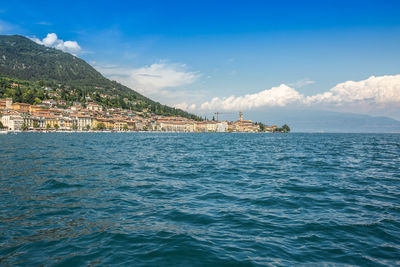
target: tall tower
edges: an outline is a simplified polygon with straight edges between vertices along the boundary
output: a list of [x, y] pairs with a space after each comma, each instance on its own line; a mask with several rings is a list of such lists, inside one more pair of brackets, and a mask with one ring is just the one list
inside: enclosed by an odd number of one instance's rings
[[241, 111], [239, 111], [239, 121], [242, 121], [243, 119], [243, 112]]
[[13, 102], [12, 98], [6, 98], [6, 108], [9, 109], [10, 109], [13, 103]]

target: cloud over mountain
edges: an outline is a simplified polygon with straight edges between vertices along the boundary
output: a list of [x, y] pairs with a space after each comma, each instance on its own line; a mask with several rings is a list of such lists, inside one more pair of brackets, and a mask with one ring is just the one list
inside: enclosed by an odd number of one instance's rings
[[357, 110], [362, 113], [375, 115], [378, 110], [380, 114], [386, 114], [392, 112], [398, 113], [400, 110], [400, 74], [396, 75], [372, 76], [364, 80], [358, 81], [348, 81], [338, 84], [326, 92], [309, 96], [305, 96], [294, 88], [284, 84], [257, 93], [240, 96], [216, 97], [208, 101], [198, 104], [184, 102], [173, 106], [192, 112], [195, 111], [236, 110], [253, 110], [258, 108], [283, 107], [292, 106], [324, 109], [333, 111], [337, 110], [350, 112], [353, 110]]
[[233, 96], [222, 98], [216, 97], [209, 101], [202, 103], [199, 109], [206, 110], [252, 110], [250, 109], [266, 106], [272, 107], [275, 106], [284, 106], [290, 103], [301, 101], [304, 97], [294, 89], [284, 84], [279, 85], [281, 86], [276, 87], [253, 94], [249, 94], [242, 96], [237, 97]]
[[367, 102], [377, 104], [400, 104], [400, 74], [396, 75], [388, 75], [376, 77], [372, 76], [365, 80], [359, 81], [347, 81], [343, 83], [340, 83], [328, 91], [324, 93], [306, 97], [305, 102], [309, 104], [318, 103], [331, 103], [335, 104]]
[[48, 33], [46, 37], [41, 40], [35, 37], [30, 39], [32, 40], [39, 44], [58, 49], [72, 54], [75, 55], [81, 51], [81, 47], [79, 45], [76, 41], [64, 41], [58, 38], [57, 34], [53, 33]]
[[154, 63], [148, 66], [144, 66], [139, 68], [121, 68], [113, 66], [109, 67], [99, 66], [95, 66], [99, 71], [111, 79], [116, 80], [130, 87], [135, 88], [139, 91], [148, 95], [166, 95], [170, 92], [164, 89], [168, 88], [177, 87], [188, 85], [194, 83], [201, 75], [197, 72], [186, 71], [186, 64], [172, 63], [168, 63], [165, 61], [159, 61], [161, 62]]

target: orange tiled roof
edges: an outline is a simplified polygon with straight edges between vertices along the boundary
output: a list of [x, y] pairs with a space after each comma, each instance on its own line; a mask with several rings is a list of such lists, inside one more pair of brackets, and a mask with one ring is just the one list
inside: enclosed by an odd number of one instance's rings
[[15, 106], [13, 105], [26, 106], [30, 106], [30, 104], [22, 103], [14, 103], [11, 105]]

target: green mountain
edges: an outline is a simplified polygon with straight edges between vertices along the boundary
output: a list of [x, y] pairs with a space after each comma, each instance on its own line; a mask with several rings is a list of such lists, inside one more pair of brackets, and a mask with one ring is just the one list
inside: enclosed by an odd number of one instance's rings
[[[88, 96], [96, 102], [105, 106], [110, 107], [130, 108], [139, 111], [146, 109], [156, 114], [165, 115], [177, 115], [198, 120], [201, 118], [187, 112], [160, 104], [115, 81], [111, 81], [103, 76], [91, 66], [83, 60], [77, 57], [59, 50], [38, 44], [26, 37], [17, 35], [0, 35], [0, 97], [12, 97], [14, 101], [36, 103], [48, 97], [48, 95], [43, 91], [43, 87], [62, 88], [61, 97], [69, 103], [76, 101], [84, 102]], [[22, 84], [16, 88], [12, 86], [13, 83]]]

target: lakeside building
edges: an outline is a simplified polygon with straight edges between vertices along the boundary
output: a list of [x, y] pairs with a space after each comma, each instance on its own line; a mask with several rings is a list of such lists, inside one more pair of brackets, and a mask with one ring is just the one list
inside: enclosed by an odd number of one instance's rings
[[224, 121], [222, 122], [217, 122], [217, 125], [216, 132], [227, 132], [228, 130], [228, 122]]
[[114, 125], [114, 129], [117, 131], [123, 131], [128, 129], [128, 125], [126, 121], [122, 120], [119, 120], [115, 122]]
[[217, 122], [213, 121], [201, 121], [196, 123], [196, 132], [216, 132], [217, 128]]
[[72, 119], [75, 123], [77, 130], [81, 130], [79, 131], [90, 129], [92, 128], [92, 117], [89, 116], [84, 114], [72, 114], [68, 117], [72, 118]]
[[20, 112], [29, 112], [29, 110], [30, 104], [20, 103], [13, 103], [11, 106], [12, 109], [15, 110], [16, 110]]
[[0, 110], [10, 109], [12, 105], [13, 102], [11, 98], [8, 98], [0, 100]]
[[[22, 103], [14, 103], [11, 98], [0, 99], [0, 111], [2, 124], [8, 129], [13, 131], [24, 130], [52, 130], [75, 131], [100, 130], [131, 131], [141, 131], [145, 130], [175, 132], [260, 132], [260, 126], [254, 123], [250, 120], [244, 120], [242, 111], [239, 114], [239, 120], [234, 122], [224, 121], [197, 121], [190, 119], [177, 116], [164, 116], [143, 112], [145, 111], [138, 112], [116, 108], [111, 108], [107, 109], [97, 103], [91, 102], [87, 103], [84, 109], [81, 103], [76, 103], [69, 108], [58, 108], [58, 102], [53, 100], [48, 101], [44, 100], [41, 104], [33, 105]], [[277, 127], [275, 125], [263, 127], [268, 131], [274, 131]]]
[[19, 113], [14, 111], [10, 111], [10, 112], [3, 114], [1, 118], [1, 121], [4, 127], [5, 126], [8, 130], [13, 131], [17, 131], [22, 129], [23, 122], [23, 118], [22, 117]]

